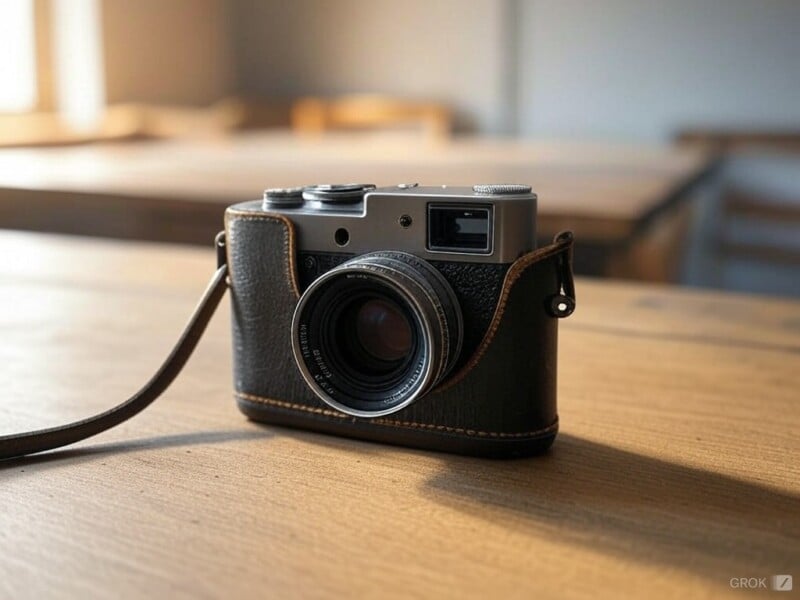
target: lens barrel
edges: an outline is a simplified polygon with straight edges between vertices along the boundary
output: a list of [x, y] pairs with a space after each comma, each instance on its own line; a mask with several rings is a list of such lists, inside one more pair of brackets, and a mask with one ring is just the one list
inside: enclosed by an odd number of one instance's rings
[[358, 256], [320, 276], [303, 293], [294, 314], [291, 336], [295, 360], [307, 384], [321, 400], [344, 413], [361, 417], [378, 417], [401, 410], [429, 391], [451, 370], [460, 353], [463, 330], [462, 316], [455, 294], [440, 272], [427, 262], [411, 254], [391, 251], [381, 251]]

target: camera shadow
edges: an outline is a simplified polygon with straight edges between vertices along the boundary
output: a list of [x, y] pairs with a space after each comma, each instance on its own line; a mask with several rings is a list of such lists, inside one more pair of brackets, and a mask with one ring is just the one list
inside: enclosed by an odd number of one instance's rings
[[454, 458], [424, 486], [434, 501], [445, 503], [453, 508], [539, 536], [557, 536], [564, 541], [597, 549], [633, 561], [642, 561], [677, 568], [716, 579], [744, 573], [790, 572], [800, 564], [800, 496], [759, 484], [630, 452], [570, 435], [561, 434], [553, 448], [543, 456], [506, 462]]

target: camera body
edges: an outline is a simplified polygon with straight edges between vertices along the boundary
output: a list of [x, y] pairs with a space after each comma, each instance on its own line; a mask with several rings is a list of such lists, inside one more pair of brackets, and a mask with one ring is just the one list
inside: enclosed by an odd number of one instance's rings
[[571, 313], [575, 303], [571, 272], [571, 233], [545, 248], [535, 249], [536, 197], [527, 186], [421, 187], [415, 184], [377, 188], [371, 185], [349, 184], [266, 190], [264, 199], [233, 205], [226, 213], [226, 241], [232, 303], [235, 396], [241, 411], [254, 420], [400, 445], [485, 456], [518, 456], [539, 452], [550, 446], [557, 432], [556, 389], [557, 319]]

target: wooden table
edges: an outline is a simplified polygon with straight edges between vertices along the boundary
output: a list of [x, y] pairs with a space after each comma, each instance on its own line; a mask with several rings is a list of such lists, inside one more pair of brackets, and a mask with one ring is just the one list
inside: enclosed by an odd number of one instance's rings
[[614, 271], [612, 261], [624, 261], [632, 246], [661, 218], [671, 215], [680, 199], [711, 171], [715, 163], [703, 150], [650, 145], [474, 138], [459, 138], [439, 144], [405, 134], [328, 135], [316, 138], [275, 131], [214, 138], [74, 147], [0, 150], [0, 227], [123, 238], [208, 244], [222, 223], [222, 212], [227, 204], [259, 197], [265, 187], [293, 186], [318, 182], [363, 181], [384, 185], [410, 181], [470, 186], [477, 182], [529, 182], [539, 195], [538, 229], [541, 238], [548, 240], [561, 229], [573, 229], [583, 250], [576, 253], [578, 272], [607, 273], [636, 269], [626, 263]]
[[[526, 598], [552, 597], [743, 598], [748, 593], [730, 588], [730, 578], [800, 574], [800, 405], [800, 303], [580, 279], [577, 312], [561, 325], [559, 394], [562, 430], [551, 452], [539, 458], [502, 462], [434, 454], [258, 425], [240, 416], [232, 402], [227, 301], [223, 304], [188, 367], [162, 399], [130, 423], [64, 451], [0, 464], [0, 597], [383, 597]], [[212, 252], [188, 247], [3, 233], [0, 245], [0, 433], [53, 424], [90, 414], [126, 396], [150, 375], [176, 337], [214, 265]]]

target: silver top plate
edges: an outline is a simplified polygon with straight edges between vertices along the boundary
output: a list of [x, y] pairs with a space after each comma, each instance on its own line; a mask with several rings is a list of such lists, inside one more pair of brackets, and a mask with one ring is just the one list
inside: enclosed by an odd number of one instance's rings
[[[380, 250], [395, 250], [408, 252], [429, 260], [481, 263], [509, 263], [535, 247], [536, 195], [526, 186], [502, 185], [499, 193], [488, 193], [490, 186], [460, 187], [438, 186], [399, 186], [375, 188], [365, 194], [362, 201], [349, 204], [338, 204], [309, 200], [296, 207], [266, 206], [260, 200], [235, 204], [232, 209], [245, 212], [282, 214], [294, 222], [298, 251], [360, 254]], [[483, 252], [473, 248], [438, 250], [430, 247], [429, 218], [432, 206], [468, 210], [472, 208], [480, 210], [488, 209], [489, 247]]]

